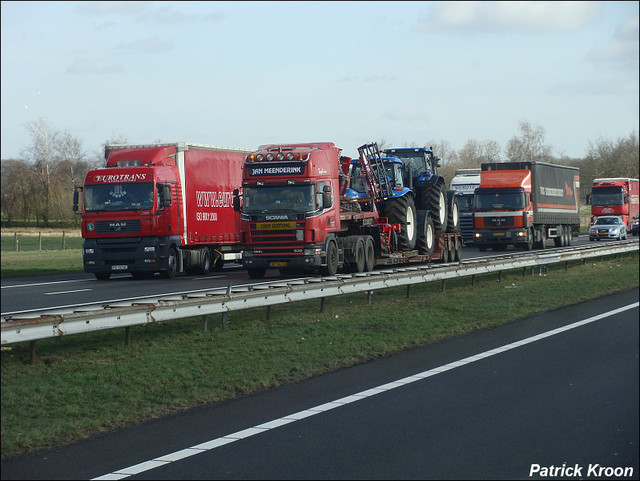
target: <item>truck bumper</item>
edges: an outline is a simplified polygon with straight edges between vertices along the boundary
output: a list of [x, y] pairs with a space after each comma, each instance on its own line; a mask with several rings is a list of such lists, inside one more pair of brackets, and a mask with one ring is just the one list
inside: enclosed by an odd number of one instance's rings
[[167, 253], [170, 245], [169, 238], [145, 237], [132, 237], [130, 238], [85, 239], [83, 243], [83, 261], [84, 271], [88, 273], [112, 273], [157, 272], [167, 268]]
[[525, 245], [529, 242], [529, 231], [525, 229], [505, 230], [492, 230], [485, 229], [481, 230], [476, 230], [474, 234], [474, 245], [479, 246], [488, 246]]
[[293, 256], [272, 256], [264, 257], [254, 255], [253, 250], [247, 250], [243, 251], [242, 260], [242, 264], [245, 269], [270, 269], [275, 268], [280, 269], [303, 270], [314, 270], [321, 267], [326, 266], [326, 252], [320, 248], [312, 248], [306, 247], [303, 255]]

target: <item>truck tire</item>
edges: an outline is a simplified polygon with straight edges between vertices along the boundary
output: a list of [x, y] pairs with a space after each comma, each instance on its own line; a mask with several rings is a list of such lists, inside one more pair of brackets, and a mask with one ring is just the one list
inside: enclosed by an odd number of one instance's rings
[[448, 245], [444, 245], [442, 249], [442, 256], [440, 260], [438, 261], [441, 263], [448, 263], [449, 261], [449, 252]]
[[166, 270], [161, 271], [161, 276], [165, 278], [172, 278], [176, 276], [177, 270], [177, 254], [175, 248], [170, 248], [167, 255], [167, 266]]
[[373, 270], [375, 266], [375, 248], [373, 238], [370, 236], [364, 236], [365, 244], [365, 271], [369, 272]]
[[251, 279], [261, 279], [265, 276], [266, 269], [262, 268], [248, 268], [247, 271]]
[[212, 257], [210, 249], [205, 247], [201, 253], [201, 259], [199, 269], [202, 274], [207, 274], [211, 271], [212, 267]]
[[355, 239], [354, 252], [354, 262], [353, 267], [355, 272], [360, 273], [364, 272], [365, 268], [365, 241], [363, 237], [359, 236]]
[[416, 246], [417, 228], [417, 217], [415, 205], [413, 198], [408, 195], [401, 197], [388, 199], [384, 204], [382, 211], [382, 216], [389, 218], [389, 224], [401, 224], [401, 231], [398, 235], [398, 249], [401, 251], [413, 250]]
[[447, 228], [447, 221], [448, 217], [446, 196], [444, 192], [443, 185], [437, 182], [429, 191], [426, 197], [427, 201], [427, 205], [426, 208], [432, 213], [435, 231], [439, 233], [445, 232]]
[[557, 247], [561, 247], [565, 246], [565, 232], [564, 227], [565, 226], [561, 225], [559, 231], [560, 229], [560, 235], [556, 237], [553, 238], [554, 244]]
[[528, 229], [528, 240], [524, 247], [526, 251], [530, 251], [533, 249], [534, 245], [534, 233], [532, 229]]
[[447, 193], [447, 225], [446, 232], [455, 233], [459, 232], [460, 224], [459, 207], [458, 200], [453, 190], [449, 190]]
[[94, 273], [97, 280], [108, 280], [111, 276], [111, 272], [98, 272]]
[[422, 255], [432, 256], [435, 246], [435, 234], [434, 225], [432, 217], [428, 215], [425, 221], [425, 225], [424, 230], [425, 235], [418, 236], [417, 239], [416, 246], [419, 254]]
[[462, 259], [462, 243], [460, 239], [456, 238], [454, 242], [455, 242], [455, 251], [454, 262], [460, 262]]
[[327, 245], [327, 249], [326, 254], [327, 265], [321, 268], [321, 272], [323, 276], [335, 276], [337, 272], [338, 268], [338, 250], [335, 241], [329, 241]]

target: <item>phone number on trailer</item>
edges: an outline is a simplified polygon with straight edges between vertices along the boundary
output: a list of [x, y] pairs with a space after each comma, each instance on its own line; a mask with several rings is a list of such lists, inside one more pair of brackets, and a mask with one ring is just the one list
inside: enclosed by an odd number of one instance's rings
[[196, 220], [199, 221], [217, 221], [217, 213], [213, 212], [197, 212], [196, 215]]

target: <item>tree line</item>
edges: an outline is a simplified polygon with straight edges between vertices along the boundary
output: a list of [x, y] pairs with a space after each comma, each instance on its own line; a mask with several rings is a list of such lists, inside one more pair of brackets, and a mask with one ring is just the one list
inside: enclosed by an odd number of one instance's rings
[[[2, 225], [8, 227], [31, 225], [38, 227], [67, 226], [78, 226], [80, 218], [71, 210], [74, 187], [81, 186], [88, 171], [104, 165], [104, 148], [107, 144], [128, 142], [125, 137], [112, 138], [105, 141], [97, 152], [90, 154], [83, 150], [82, 141], [68, 132], [57, 129], [44, 118], [27, 124], [32, 141], [24, 149], [19, 159], [1, 159], [1, 203]], [[587, 146], [587, 152], [584, 158], [573, 158], [555, 155], [552, 148], [545, 143], [545, 129], [524, 120], [518, 124], [518, 133], [509, 140], [504, 148], [492, 140], [468, 140], [460, 150], [453, 149], [447, 141], [431, 142], [422, 146], [432, 147], [435, 154], [442, 159], [442, 166], [439, 172], [448, 184], [459, 168], [479, 168], [482, 163], [509, 161], [527, 161], [546, 162], [578, 167], [580, 171], [581, 195], [583, 199], [590, 192], [593, 179], [603, 177], [620, 177], [639, 178], [639, 149], [637, 133], [633, 132], [627, 136], [616, 139], [597, 138]], [[390, 147], [384, 139], [378, 142], [379, 149]], [[403, 147], [419, 146], [413, 142]]]

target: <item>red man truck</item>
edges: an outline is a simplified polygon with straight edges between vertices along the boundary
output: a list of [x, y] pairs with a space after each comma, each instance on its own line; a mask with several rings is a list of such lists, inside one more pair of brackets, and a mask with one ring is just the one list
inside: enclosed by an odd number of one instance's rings
[[623, 221], [629, 231], [631, 231], [633, 218], [639, 214], [639, 180], [628, 178], [598, 178], [593, 181], [591, 194], [587, 196], [587, 203], [591, 205], [591, 222], [592, 224], [598, 216], [607, 215], [619, 216]]
[[508, 162], [504, 163], [482, 163], [480, 185], [475, 191], [473, 203], [475, 244], [483, 251], [490, 247], [496, 250], [506, 249], [509, 244], [529, 250], [535, 248], [544, 249], [546, 239], [553, 238], [556, 246], [570, 245], [574, 234], [578, 233], [580, 228], [579, 209], [579, 169], [575, 168], [540, 162]]
[[[340, 270], [355, 272], [371, 271], [375, 266], [419, 261], [438, 260], [442, 262], [460, 261], [462, 240], [458, 230], [457, 208], [451, 228], [437, 232], [432, 217], [443, 213], [415, 209], [414, 191], [402, 186], [401, 161], [397, 159], [384, 163], [375, 144], [360, 147], [360, 168], [354, 170], [353, 158], [341, 156], [341, 150], [330, 142], [313, 143], [264, 145], [247, 157], [244, 167], [242, 193], [235, 191], [234, 208], [242, 212], [243, 265], [252, 278], [262, 278], [268, 268], [277, 268], [283, 273], [296, 270], [315, 271], [330, 277]], [[362, 193], [349, 188], [350, 177], [356, 171], [366, 186]], [[448, 223], [446, 210], [441, 221]]]
[[146, 277], [158, 272], [165, 277], [173, 277], [177, 272], [204, 273], [213, 268], [221, 268], [225, 259], [241, 259], [240, 216], [233, 210], [232, 191], [242, 184], [242, 165], [249, 150], [189, 143], [170, 143], [139, 145], [106, 145], [105, 150], [106, 167], [89, 171], [82, 187], [76, 190], [74, 196], [74, 211], [79, 211], [79, 191], [83, 193], [81, 211], [82, 215], [83, 257], [84, 270], [102, 280], [107, 279], [114, 273], [129, 273], [136, 277]]

